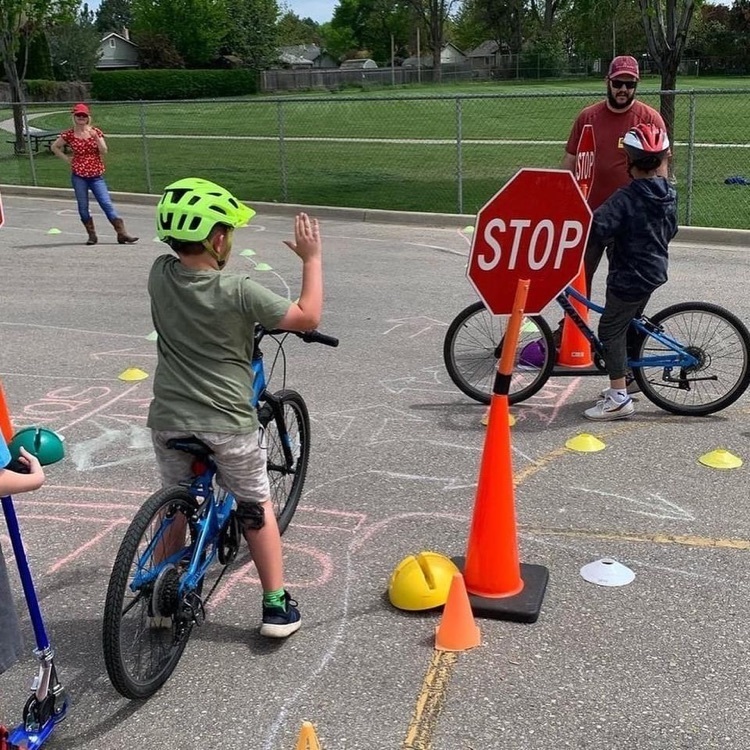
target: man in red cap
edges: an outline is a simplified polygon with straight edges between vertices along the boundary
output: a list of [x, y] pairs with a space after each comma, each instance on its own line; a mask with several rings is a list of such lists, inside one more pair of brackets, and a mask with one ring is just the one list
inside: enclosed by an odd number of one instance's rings
[[[631, 128], [640, 123], [651, 123], [666, 131], [666, 127], [660, 114], [655, 109], [635, 99], [637, 85], [640, 78], [638, 61], [630, 56], [618, 56], [613, 59], [609, 67], [607, 78], [607, 100], [584, 108], [576, 119], [567, 142], [562, 168], [574, 171], [576, 152], [584, 125], [589, 124], [593, 126], [596, 148], [593, 183], [588, 199], [591, 209], [595, 210], [617, 190], [630, 182], [627, 158], [622, 142], [625, 135]], [[587, 293], [591, 292], [592, 279], [606, 247], [594, 241], [590, 241], [585, 254], [585, 264]], [[660, 176], [667, 176], [666, 160]]]

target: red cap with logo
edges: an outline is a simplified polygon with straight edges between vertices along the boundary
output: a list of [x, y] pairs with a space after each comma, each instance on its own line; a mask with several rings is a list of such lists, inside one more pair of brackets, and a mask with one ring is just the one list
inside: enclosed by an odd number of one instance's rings
[[632, 75], [637, 81], [640, 78], [638, 61], [632, 56], [618, 56], [613, 59], [609, 67], [608, 78], [612, 79], [619, 75]]
[[72, 112], [74, 114], [84, 114], [88, 116], [90, 115], [90, 111], [87, 105], [83, 103], [79, 103], [74, 105]]

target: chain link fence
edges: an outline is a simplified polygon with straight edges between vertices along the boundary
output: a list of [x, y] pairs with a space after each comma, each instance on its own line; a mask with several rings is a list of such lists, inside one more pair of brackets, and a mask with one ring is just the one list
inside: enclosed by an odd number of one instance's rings
[[[572, 122], [583, 107], [602, 100], [602, 93], [544, 93], [532, 94], [401, 96], [318, 96], [205, 101], [100, 103], [92, 105], [93, 123], [103, 129], [108, 142], [107, 179], [111, 190], [158, 194], [170, 181], [187, 176], [201, 176], [224, 185], [249, 202], [255, 201], [446, 213], [475, 213], [520, 167], [559, 168]], [[750, 89], [673, 92], [675, 111], [673, 161], [682, 225], [750, 229], [750, 147], [747, 124], [750, 113]], [[27, 154], [14, 153], [11, 108], [1, 104], [0, 183], [69, 187], [69, 169], [50, 152], [44, 140], [31, 138], [41, 132], [54, 134], [70, 126], [69, 106], [56, 103], [28, 105], [26, 112], [28, 127]], [[639, 99], [659, 109], [659, 93], [639, 91]]]

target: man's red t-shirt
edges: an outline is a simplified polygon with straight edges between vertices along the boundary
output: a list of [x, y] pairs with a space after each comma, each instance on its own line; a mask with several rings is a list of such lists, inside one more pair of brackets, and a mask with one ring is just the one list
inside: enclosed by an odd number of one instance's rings
[[630, 179], [627, 170], [627, 157], [622, 145], [622, 139], [629, 129], [639, 123], [651, 123], [666, 130], [662, 117], [656, 110], [636, 100], [628, 110], [623, 112], [616, 112], [610, 109], [604, 101], [585, 108], [579, 115], [574, 124], [566, 146], [566, 152], [575, 156], [584, 124], [593, 125], [596, 146], [593, 184], [587, 200], [593, 211], [608, 199], [617, 189], [629, 183]]
[[[106, 170], [100, 154], [96, 138], [92, 137], [86, 139], [76, 137], [73, 128], [61, 133], [60, 137], [69, 145], [73, 153], [71, 165], [72, 171], [80, 177], [89, 178], [101, 176]], [[98, 128], [92, 128], [102, 138], [103, 132]]]

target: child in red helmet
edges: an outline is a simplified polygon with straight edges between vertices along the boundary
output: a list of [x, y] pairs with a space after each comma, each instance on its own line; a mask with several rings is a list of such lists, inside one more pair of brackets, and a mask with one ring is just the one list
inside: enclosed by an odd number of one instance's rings
[[600, 320], [598, 333], [605, 350], [605, 363], [611, 384], [596, 405], [583, 412], [586, 418], [600, 422], [630, 417], [634, 412], [633, 399], [628, 395], [626, 383], [627, 363], [627, 336], [631, 319], [641, 316], [652, 293], [667, 281], [668, 244], [677, 232], [677, 215], [676, 192], [667, 179], [658, 173], [669, 152], [669, 140], [665, 130], [652, 124], [641, 123], [630, 129], [622, 140], [628, 159], [628, 169], [633, 181], [618, 190], [594, 212], [591, 235], [604, 244], [613, 243], [608, 272], [605, 308]]

